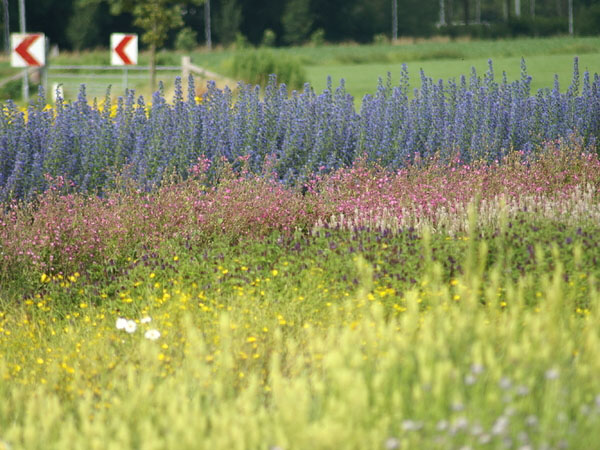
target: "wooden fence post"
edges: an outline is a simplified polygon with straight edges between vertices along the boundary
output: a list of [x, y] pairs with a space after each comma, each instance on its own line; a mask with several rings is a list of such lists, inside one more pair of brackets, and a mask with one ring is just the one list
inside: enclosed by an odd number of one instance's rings
[[191, 59], [190, 56], [183, 56], [182, 59], [182, 88], [185, 87], [184, 92], [188, 90], [188, 87], [189, 89], [188, 83], [190, 72]]

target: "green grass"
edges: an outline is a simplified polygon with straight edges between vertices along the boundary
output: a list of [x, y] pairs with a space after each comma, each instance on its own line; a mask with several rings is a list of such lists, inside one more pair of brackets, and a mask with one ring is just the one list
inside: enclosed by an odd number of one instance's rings
[[[419, 70], [423, 69], [426, 75], [436, 80], [458, 78], [462, 75], [469, 75], [473, 66], [481, 74], [487, 71], [488, 60], [492, 58], [498, 78], [505, 70], [510, 80], [519, 77], [521, 57], [525, 58], [529, 74], [533, 76], [532, 85], [533, 90], [553, 86], [554, 75], [558, 73], [563, 89], [570, 83], [574, 57], [579, 55], [581, 71], [588, 69], [593, 74], [600, 65], [600, 38], [579, 38], [557, 37], [559, 38], [458, 42], [441, 42], [429, 41], [396, 45], [352, 45], [326, 46], [317, 48], [303, 47], [275, 50], [282, 52], [291, 53], [301, 59], [306, 66], [308, 80], [318, 92], [325, 88], [327, 77], [331, 76], [335, 84], [343, 77], [346, 81], [347, 90], [359, 100], [366, 94], [374, 92], [378, 77], [385, 77], [389, 71], [397, 79], [403, 63], [408, 65], [413, 87], [419, 87]], [[209, 54], [193, 55], [194, 61], [217, 70], [224, 59], [230, 57], [228, 52]]]
[[[346, 83], [346, 90], [359, 101], [367, 93], [374, 93], [378, 78], [386, 79], [388, 71], [392, 74], [392, 81], [397, 84], [402, 67], [402, 63], [388, 64], [378, 64], [344, 65], [324, 65], [307, 67], [308, 80], [316, 90], [320, 91], [326, 87], [327, 76], [331, 76], [335, 87], [343, 77]], [[459, 81], [461, 75], [469, 76], [473, 66], [481, 77], [488, 69], [488, 57], [483, 58], [445, 59], [407, 62], [412, 89], [420, 87], [420, 69], [424, 71], [425, 75], [436, 80], [441, 79], [445, 81], [452, 79]], [[539, 55], [526, 57], [527, 73], [532, 76], [532, 94], [540, 89], [553, 87], [555, 73], [559, 76], [560, 86], [563, 91], [567, 89], [572, 79], [574, 54], [560, 54], [558, 55]], [[495, 75], [498, 80], [502, 80], [502, 72], [506, 72], [509, 81], [518, 79], [520, 75], [520, 66], [521, 58], [517, 56], [509, 57], [492, 57]], [[597, 72], [600, 65], [600, 53], [579, 55], [579, 62], [580, 71], [589, 70], [592, 75]]]
[[[335, 86], [342, 77], [346, 82], [347, 91], [356, 98], [357, 105], [365, 94], [374, 93], [379, 76], [385, 78], [390, 71], [393, 81], [398, 80], [402, 64], [407, 63], [413, 89], [420, 86], [420, 70], [423, 69], [429, 78], [446, 80], [470, 74], [474, 66], [480, 75], [487, 71], [489, 58], [493, 60], [496, 73], [499, 79], [505, 70], [509, 80], [519, 78], [521, 58], [525, 58], [529, 74], [533, 77], [532, 84], [533, 93], [538, 89], [554, 86], [554, 75], [558, 74], [562, 89], [566, 89], [571, 82], [574, 56], [580, 57], [580, 71], [589, 70], [593, 75], [600, 66], [600, 38], [581, 38], [555, 37], [557, 38], [499, 40], [495, 41], [445, 42], [428, 41], [395, 45], [351, 45], [325, 46], [317, 48], [301, 47], [273, 50], [298, 57], [306, 66], [307, 80], [318, 92], [326, 87], [327, 77], [331, 76]], [[216, 71], [223, 70], [223, 62], [232, 56], [232, 51], [192, 54], [194, 63], [205, 66]]]
[[[534, 38], [486, 41], [431, 41], [404, 42], [394, 45], [360, 45], [346, 44], [315, 47], [310, 46], [272, 49], [276, 52], [290, 53], [300, 58], [306, 66], [349, 64], [392, 63], [444, 59], [513, 57], [560, 54], [589, 54], [598, 53], [600, 38], [594, 37], [582, 38], [556, 37], [554, 38]], [[235, 51], [223, 50], [209, 53], [203, 52], [192, 53], [193, 62], [217, 70], [222, 62], [231, 56]]]

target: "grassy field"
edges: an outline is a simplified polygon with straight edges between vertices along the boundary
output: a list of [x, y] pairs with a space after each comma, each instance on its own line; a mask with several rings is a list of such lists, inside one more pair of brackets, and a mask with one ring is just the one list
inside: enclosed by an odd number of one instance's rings
[[[505, 70], [509, 79], [519, 78], [521, 58], [525, 58], [529, 74], [533, 77], [532, 84], [533, 93], [538, 89], [554, 86], [554, 75], [558, 74], [562, 89], [566, 89], [571, 81], [574, 56], [580, 57], [580, 71], [589, 70], [592, 74], [600, 70], [600, 38], [550, 38], [546, 39], [525, 39], [461, 42], [404, 42], [397, 45], [329, 46], [316, 48], [302, 47], [283, 50], [277, 50], [295, 55], [305, 64], [307, 80], [319, 92], [326, 86], [327, 77], [331, 76], [335, 86], [341, 78], [345, 79], [347, 90], [359, 101], [366, 94], [374, 92], [379, 76], [385, 79], [389, 71], [394, 81], [398, 79], [403, 62], [408, 65], [412, 88], [420, 86], [420, 70], [435, 80], [459, 79], [462, 74], [468, 77], [473, 66], [481, 76], [488, 70], [488, 59], [493, 59], [496, 76], [500, 78]], [[226, 59], [232, 57], [231, 53], [222, 53], [193, 55], [194, 61], [218, 71]]]
[[[335, 87], [340, 79], [344, 79], [349, 93], [359, 100], [366, 94], [373, 93], [379, 77], [386, 79], [388, 71], [392, 74], [392, 82], [397, 84], [402, 68], [402, 63], [391, 64], [387, 63], [369, 63], [358, 66], [350, 64], [306, 66], [309, 82], [318, 92], [326, 87], [327, 76], [331, 76]], [[411, 87], [416, 88], [420, 86], [420, 70], [424, 71], [425, 75], [432, 78], [436, 81], [440, 79], [445, 80], [455, 79], [458, 83], [462, 74], [468, 79], [473, 66], [481, 77], [488, 69], [488, 58], [466, 58], [464, 59], [442, 59], [406, 62], [411, 80]], [[526, 57], [527, 73], [532, 76], [531, 89], [534, 94], [538, 89], [552, 88], [554, 84], [554, 76], [558, 75], [562, 92], [570, 85], [573, 72], [573, 65], [574, 55], [560, 54], [558, 55], [538, 55]], [[494, 74], [499, 81], [502, 77], [502, 73], [506, 72], [509, 81], [520, 78], [520, 70], [521, 58], [516, 56], [504, 57], [493, 57]], [[579, 55], [579, 65], [581, 72], [588, 70], [592, 75], [600, 69], [600, 53]]]

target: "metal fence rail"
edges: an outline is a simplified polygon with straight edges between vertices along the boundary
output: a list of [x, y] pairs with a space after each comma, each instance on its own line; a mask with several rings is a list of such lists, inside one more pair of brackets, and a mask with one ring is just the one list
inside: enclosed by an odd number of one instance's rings
[[[19, 79], [23, 77], [23, 75], [22, 71], [19, 71], [19, 72], [15, 74], [1, 80], [0, 81], [0, 87], [2, 87], [11, 82]], [[27, 71], [29, 75], [39, 70], [40, 69], [34, 68], [32, 68]]]
[[[58, 89], [65, 100], [76, 98], [82, 84], [86, 84], [86, 93], [90, 98], [103, 97], [110, 85], [112, 94], [119, 95], [128, 88], [139, 90], [146, 88], [150, 66], [121, 66], [99, 65], [54, 65], [50, 63], [43, 67], [29, 68], [28, 73], [31, 78], [37, 77], [38, 81], [44, 86], [45, 91], [49, 93], [48, 98], [54, 99]], [[189, 73], [204, 80], [211, 79], [228, 80], [223, 76], [192, 64], [189, 56], [183, 56], [181, 65], [162, 65], [156, 66], [156, 71], [165, 74], [172, 73], [173, 75], [180, 74], [186, 86]], [[18, 80], [24, 72], [21, 71], [4, 79], [0, 80], [0, 87], [12, 81]]]
[[[56, 89], [60, 87], [62, 96], [68, 100], [76, 97], [82, 84], [86, 84], [86, 92], [89, 97], [103, 97], [110, 85], [112, 94], [119, 95], [129, 88], [139, 90], [147, 85], [149, 66], [116, 66], [94, 65], [48, 65], [46, 69], [48, 79], [47, 83], [52, 92], [52, 98], [56, 97]], [[172, 72], [174, 76], [182, 72], [182, 66], [162, 65], [156, 67], [156, 71], [165, 74]]]
[[[48, 65], [47, 67], [52, 70], [83, 70], [106, 71], [115, 71], [122, 72], [123, 70], [134, 71], [149, 71], [149, 66], [114, 66], [92, 65]], [[181, 71], [183, 66], [177, 66], [160, 65], [156, 66], [156, 71]]]

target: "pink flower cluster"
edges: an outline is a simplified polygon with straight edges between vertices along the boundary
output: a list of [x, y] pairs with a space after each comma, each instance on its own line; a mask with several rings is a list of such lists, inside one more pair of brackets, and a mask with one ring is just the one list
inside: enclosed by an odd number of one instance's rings
[[525, 161], [517, 151], [503, 163], [462, 164], [457, 159], [449, 164], [430, 162], [394, 172], [359, 161], [350, 168], [340, 169], [333, 173], [314, 177], [302, 189], [285, 187], [270, 176], [251, 176], [244, 170], [237, 174], [230, 170], [224, 172], [218, 187], [207, 187], [202, 177], [210, 167], [205, 161], [199, 161], [195, 176], [186, 181], [167, 185], [152, 194], [137, 191], [115, 192], [103, 199], [76, 194], [63, 194], [59, 189], [49, 190], [33, 204], [25, 205], [14, 203], [5, 206], [5, 212], [0, 215], [0, 272], [21, 265], [33, 265], [45, 273], [81, 271], [91, 263], [101, 264], [130, 255], [141, 246], [157, 247], [163, 241], [176, 237], [207, 242], [220, 235], [262, 237], [276, 230], [283, 233], [292, 233], [295, 229], [308, 230], [319, 220], [327, 221], [332, 215], [372, 214], [385, 210], [399, 218], [408, 211], [418, 214], [431, 215], [441, 206], [451, 211], [477, 198], [492, 198], [503, 193], [508, 199], [523, 196], [566, 196], [578, 186], [592, 186], [595, 193], [600, 185], [600, 162], [595, 155], [564, 151], [550, 146], [532, 162]]
[[491, 199], [502, 194], [508, 199], [526, 195], [553, 196], [567, 195], [578, 186], [590, 184], [594, 186], [600, 186], [600, 162], [595, 154], [568, 154], [557, 149], [549, 149], [533, 162], [525, 161], [521, 152], [515, 152], [504, 162], [463, 164], [457, 159], [448, 164], [429, 163], [424, 166], [415, 166], [392, 173], [381, 167], [370, 167], [362, 161], [347, 169], [341, 169], [328, 176], [313, 179], [307, 186], [312, 195], [318, 196], [321, 206], [333, 213], [349, 215], [356, 213], [362, 215], [385, 209], [400, 218], [405, 210], [416, 211], [430, 216], [442, 206], [452, 213], [457, 206], [466, 204], [476, 198]]

